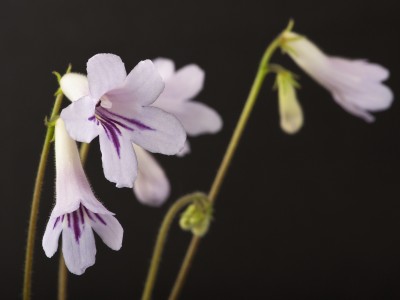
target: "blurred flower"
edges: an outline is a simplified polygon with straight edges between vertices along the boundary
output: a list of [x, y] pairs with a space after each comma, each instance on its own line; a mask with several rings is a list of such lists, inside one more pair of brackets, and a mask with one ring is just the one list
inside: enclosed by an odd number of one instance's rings
[[293, 134], [299, 131], [302, 126], [304, 121], [303, 114], [301, 107], [297, 99], [296, 93], [296, 89], [300, 86], [295, 80], [290, 72], [285, 70], [281, 70], [277, 73], [276, 82], [276, 86], [278, 90], [279, 99], [279, 103], [280, 123], [282, 130], [289, 134]]
[[77, 275], [81, 275], [85, 272], [86, 268], [92, 266], [95, 262], [96, 249], [94, 235], [92, 229], [99, 235], [105, 244], [114, 250], [118, 250], [122, 247], [123, 232], [123, 228], [111, 212], [106, 209], [96, 198], [91, 190], [90, 185], [84, 173], [75, 141], [72, 140], [67, 133], [62, 119], [58, 119], [56, 123], [55, 130], [56, 172], [56, 204], [52, 212], [45, 231], [42, 242], [43, 249], [48, 257], [52, 257], [57, 250], [59, 237], [62, 231], [62, 250], [66, 265], [69, 271]]
[[70, 136], [77, 141], [88, 143], [99, 135], [103, 166], [105, 177], [110, 181], [116, 183], [116, 187], [132, 187], [137, 174], [137, 162], [132, 142], [151, 152], [173, 155], [179, 152], [184, 146], [186, 134], [179, 121], [172, 115], [150, 105], [154, 102], [162, 91], [164, 86], [161, 78], [153, 64], [150, 60], [141, 61], [127, 76], [122, 60], [117, 56], [110, 54], [98, 54], [89, 59], [87, 66], [88, 77], [73, 73], [66, 74], [60, 81], [62, 91], [73, 102], [61, 112], [61, 117], [65, 122], [66, 128]]
[[[204, 71], [194, 64], [188, 65], [176, 71], [173, 61], [165, 58], [158, 58], [153, 62], [165, 83], [164, 90], [152, 106], [157, 107], [176, 116], [182, 124], [188, 135], [193, 136], [208, 133], [216, 133], [222, 128], [222, 120], [216, 111], [204, 104], [190, 100], [200, 92], [203, 86], [204, 78]], [[162, 168], [152, 155], [137, 145], [134, 145], [138, 163], [138, 172], [136, 180], [134, 184], [134, 191], [139, 201], [147, 205], [158, 206], [165, 202], [169, 195], [170, 189], [169, 181]], [[63, 93], [72, 101], [74, 101], [89, 94], [89, 86], [87, 77], [83, 75], [75, 73], [70, 73], [63, 76], [60, 82]], [[190, 146], [187, 141], [178, 155], [181, 156], [190, 152]]]
[[285, 31], [282, 35], [282, 47], [301, 68], [316, 81], [330, 91], [335, 101], [347, 111], [352, 114], [363, 119], [368, 122], [374, 121], [374, 117], [368, 112], [375, 112], [384, 110], [390, 107], [393, 99], [393, 95], [390, 89], [381, 83], [388, 78], [389, 74], [387, 69], [377, 64], [370, 63], [365, 60], [353, 60], [337, 57], [328, 56], [324, 53], [314, 44], [305, 37], [289, 31]]
[[[153, 104], [153, 106], [160, 108], [176, 116], [182, 124], [186, 132], [190, 136], [196, 136], [209, 133], [212, 134], [218, 132], [222, 126], [222, 119], [215, 110], [200, 102], [190, 101], [203, 89], [204, 77], [204, 71], [195, 64], [188, 65], [176, 71], [174, 63], [172, 60], [164, 58], [156, 58], [153, 62], [164, 81], [165, 85], [164, 90], [158, 98]], [[163, 204], [169, 195], [170, 188], [168, 179], [161, 167], [151, 155], [145, 151], [140, 152], [136, 150], [140, 155], [138, 166], [139, 170], [137, 179], [134, 185], [134, 191], [139, 201], [145, 204], [156, 206]], [[185, 146], [178, 155], [182, 156], [190, 152], [190, 146], [187, 140]]]

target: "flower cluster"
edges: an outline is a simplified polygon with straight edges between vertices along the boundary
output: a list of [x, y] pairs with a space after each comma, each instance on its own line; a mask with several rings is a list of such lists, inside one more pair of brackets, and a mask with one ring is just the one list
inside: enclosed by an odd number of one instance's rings
[[89, 143], [98, 135], [102, 156], [102, 164], [105, 177], [119, 187], [133, 188], [138, 199], [145, 204], [156, 206], [161, 205], [168, 197], [170, 188], [168, 180], [163, 170], [149, 152], [170, 155], [182, 155], [189, 152], [189, 145], [186, 139], [186, 134], [193, 136], [205, 133], [216, 133], [222, 128], [222, 122], [220, 116], [208, 106], [191, 100], [203, 87], [204, 73], [197, 65], [190, 65], [176, 71], [173, 62], [167, 59], [146, 60], [141, 62], [128, 74], [120, 57], [110, 54], [98, 54], [89, 59], [87, 66], [87, 76], [75, 73], [68, 73], [61, 78], [60, 83], [62, 91], [72, 103], [62, 111], [56, 123], [55, 136], [56, 164], [56, 204], [50, 216], [42, 242], [46, 255], [51, 258], [57, 250], [59, 237], [62, 231], [62, 248], [66, 264], [71, 273], [80, 275], [95, 262], [96, 250], [92, 228], [112, 250], [119, 250], [122, 244], [123, 230], [116, 218], [94, 196], [82, 167], [75, 141]]

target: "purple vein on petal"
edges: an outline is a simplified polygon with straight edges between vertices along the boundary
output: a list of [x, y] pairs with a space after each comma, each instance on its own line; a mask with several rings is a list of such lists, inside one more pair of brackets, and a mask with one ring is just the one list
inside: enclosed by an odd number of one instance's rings
[[75, 237], [76, 242], [80, 243], [79, 242], [79, 239], [81, 235], [81, 232], [79, 222], [79, 216], [77, 211], [75, 211], [72, 213], [73, 221], [73, 229]]
[[90, 220], [95, 221], [91, 215], [91, 213], [84, 205], [83, 207], [86, 213]]
[[117, 152], [119, 159], [120, 157], [120, 144], [118, 135], [114, 128], [108, 124], [104, 123], [101, 123], [101, 124], [105, 131], [108, 138], [113, 144]]
[[60, 215], [59, 217], [57, 217], [54, 223], [53, 230], [55, 228], [58, 223], [60, 219]]
[[106, 110], [106, 112], [125, 121], [130, 123], [138, 127], [139, 129], [144, 130], [151, 130], [153, 131], [156, 130], [152, 128], [135, 119], [128, 118], [110, 111], [108, 110]]
[[81, 222], [83, 225], [85, 221], [84, 218], [84, 214], [82, 206], [82, 204], [81, 204], [79, 209], [81, 221]]
[[104, 224], [102, 225], [107, 225], [107, 224], [104, 220], [99, 214], [95, 213], [94, 214], [98, 220], [102, 223]]

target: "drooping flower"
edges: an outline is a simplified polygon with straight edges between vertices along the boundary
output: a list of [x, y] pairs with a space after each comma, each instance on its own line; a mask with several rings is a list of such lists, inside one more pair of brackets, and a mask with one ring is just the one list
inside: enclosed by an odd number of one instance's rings
[[393, 95], [390, 89], [381, 82], [389, 77], [389, 71], [382, 66], [359, 59], [355, 60], [329, 56], [322, 52], [318, 47], [305, 37], [290, 31], [285, 31], [282, 35], [282, 47], [301, 68], [316, 81], [330, 91], [335, 101], [348, 112], [369, 122], [374, 122], [374, 116], [369, 112], [376, 112], [384, 110], [390, 107], [393, 99]]
[[299, 86], [293, 77], [291, 73], [285, 70], [282, 70], [277, 73], [276, 81], [276, 85], [278, 90], [279, 99], [279, 103], [280, 123], [282, 130], [289, 134], [293, 134], [299, 131], [302, 126], [304, 121], [303, 114], [301, 107], [297, 99], [296, 90]]
[[[202, 89], [204, 80], [204, 71], [194, 64], [186, 66], [176, 71], [173, 61], [165, 58], [159, 58], [152, 61], [165, 83], [164, 90], [152, 106], [157, 107], [176, 116], [182, 124], [185, 130], [189, 136], [196, 136], [201, 134], [218, 132], [222, 126], [222, 120], [216, 111], [202, 103], [191, 101]], [[138, 172], [136, 180], [134, 184], [134, 191], [139, 201], [145, 204], [155, 206], [159, 206], [169, 197], [170, 187], [169, 181], [162, 168], [151, 154], [137, 145], [133, 144], [137, 156], [138, 164]], [[61, 80], [61, 89], [72, 102], [89, 94], [89, 88], [88, 79], [83, 75], [75, 73], [70, 73], [63, 76]], [[183, 155], [190, 152], [190, 146], [187, 141], [178, 155]]]
[[96, 249], [94, 236], [92, 229], [96, 232], [107, 246], [114, 250], [118, 250], [122, 247], [123, 232], [123, 228], [111, 212], [106, 209], [96, 198], [84, 173], [76, 144], [69, 136], [66, 130], [62, 119], [58, 119], [56, 123], [55, 132], [56, 170], [56, 203], [49, 220], [43, 237], [42, 244], [44, 251], [48, 257], [52, 257], [58, 249], [58, 242], [60, 234], [62, 234], [62, 250], [66, 265], [70, 272], [79, 275], [83, 274], [88, 267], [92, 266], [95, 262]]
[[179, 121], [172, 115], [158, 108], [150, 106], [157, 98], [165, 87], [161, 77], [150, 60], [141, 61], [127, 76], [122, 60], [117, 56], [112, 54], [98, 54], [89, 59], [87, 66], [88, 77], [72, 73], [65, 75], [61, 80], [61, 88], [65, 95], [73, 102], [61, 112], [61, 118], [64, 119], [67, 130], [70, 136], [77, 141], [90, 143], [97, 135], [99, 137], [104, 173], [108, 180], [115, 183], [117, 187], [132, 187], [137, 174], [137, 162], [132, 142], [151, 152], [173, 155], [179, 152], [184, 146], [186, 138], [186, 133]]

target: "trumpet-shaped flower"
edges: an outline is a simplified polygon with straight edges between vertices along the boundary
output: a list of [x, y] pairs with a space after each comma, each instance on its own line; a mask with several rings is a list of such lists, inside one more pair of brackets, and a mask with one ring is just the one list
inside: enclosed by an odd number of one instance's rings
[[282, 70], [277, 73], [276, 81], [276, 85], [278, 89], [279, 101], [280, 125], [283, 131], [289, 134], [293, 134], [299, 131], [302, 126], [304, 121], [303, 114], [300, 104], [298, 102], [296, 94], [296, 90], [299, 86], [295, 80], [290, 72]]
[[330, 91], [335, 101], [347, 111], [352, 114], [363, 119], [368, 122], [374, 121], [374, 116], [369, 113], [385, 110], [390, 107], [393, 99], [393, 95], [390, 89], [381, 83], [389, 77], [388, 70], [377, 64], [370, 63], [365, 60], [353, 60], [337, 57], [328, 56], [324, 53], [314, 44], [306, 38], [290, 31], [287, 31], [282, 34], [282, 47], [301, 68], [316, 81]]
[[132, 142], [151, 152], [173, 155], [179, 152], [184, 146], [186, 138], [186, 133], [179, 121], [172, 115], [158, 108], [150, 106], [157, 98], [164, 88], [162, 79], [151, 61], [147, 60], [141, 62], [127, 75], [122, 61], [118, 56], [110, 54], [98, 54], [89, 59], [87, 66], [88, 78], [78, 74], [68, 74], [61, 79], [61, 89], [72, 102], [60, 115], [65, 122], [66, 128], [70, 136], [77, 141], [90, 143], [97, 135], [99, 137], [104, 173], [108, 180], [115, 183], [117, 187], [132, 187], [137, 174], [137, 162]]
[[[222, 120], [216, 111], [202, 103], [191, 101], [202, 89], [204, 80], [204, 71], [194, 64], [186, 66], [176, 71], [173, 61], [165, 58], [158, 58], [153, 61], [154, 65], [159, 73], [165, 84], [164, 90], [158, 98], [152, 105], [153, 109], [159, 108], [176, 116], [183, 126], [189, 136], [196, 136], [201, 134], [218, 132], [222, 126]], [[147, 205], [158, 206], [162, 204], [168, 197], [170, 190], [170, 185], [168, 179], [163, 170], [153, 156], [140, 146], [134, 144], [134, 147], [138, 163], [138, 172], [136, 180], [134, 184], [134, 191], [139, 201]], [[89, 85], [87, 77], [83, 75], [75, 73], [70, 73], [63, 76], [60, 82], [62, 91], [72, 102], [89, 94]], [[190, 152], [190, 146], [187, 141], [178, 155], [180, 156]]]
[[62, 250], [66, 265], [69, 271], [77, 275], [83, 274], [88, 267], [92, 266], [95, 262], [96, 248], [92, 229], [98, 234], [105, 244], [114, 250], [118, 250], [122, 247], [123, 230], [120, 224], [110, 211], [109, 211], [97, 200], [92, 191], [88, 181], [84, 173], [76, 144], [69, 136], [61, 118], [56, 121], [55, 136], [56, 164], [56, 204], [52, 212], [45, 231], [42, 242], [43, 249], [48, 257], [52, 257], [58, 248], [58, 242], [60, 234], [62, 233]]

